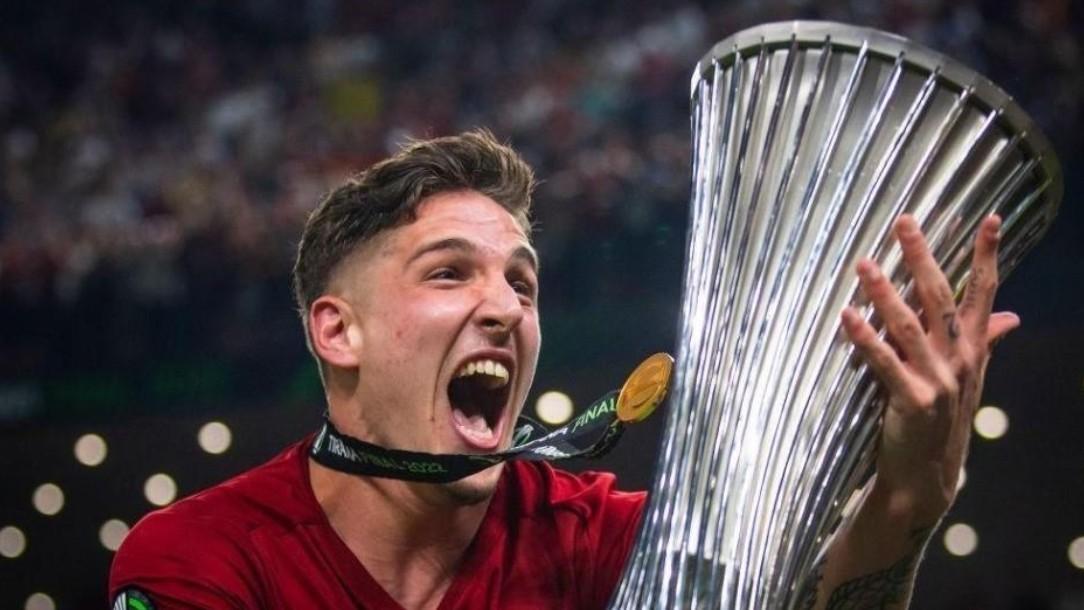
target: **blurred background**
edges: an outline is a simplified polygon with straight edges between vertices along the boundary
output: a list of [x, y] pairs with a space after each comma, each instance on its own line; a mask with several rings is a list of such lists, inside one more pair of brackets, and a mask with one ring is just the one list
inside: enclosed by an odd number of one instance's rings
[[[915, 609], [1084, 609], [1084, 221], [1081, 172], [1084, 14], [1074, 0], [775, 0], [657, 3], [644, 1], [420, 2], [314, 0], [46, 2], [11, 0], [0, 9], [0, 609], [102, 608], [111, 555], [130, 526], [146, 513], [255, 465], [316, 428], [324, 404], [291, 301], [288, 274], [303, 219], [326, 191], [412, 137], [442, 135], [486, 125], [521, 151], [545, 181], [537, 193], [537, 244], [542, 256], [544, 352], [528, 409], [558, 421], [613, 387], [648, 353], [674, 349], [682, 270], [689, 176], [689, 79], [693, 65], [715, 42], [742, 28], [766, 21], [814, 17], [870, 25], [912, 37], [983, 72], [1012, 93], [1051, 137], [1065, 166], [1066, 199], [1053, 229], [999, 293], [999, 307], [1019, 312], [1025, 325], [1001, 344], [992, 363], [964, 489], [921, 570]], [[603, 461], [572, 466], [615, 470], [629, 490], [650, 487], [662, 416], [631, 430], [620, 447]]]

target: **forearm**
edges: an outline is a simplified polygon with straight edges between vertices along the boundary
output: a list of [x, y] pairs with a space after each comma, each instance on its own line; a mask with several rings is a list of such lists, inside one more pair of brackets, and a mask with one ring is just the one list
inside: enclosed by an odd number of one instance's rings
[[919, 514], [901, 494], [894, 494], [873, 483], [874, 487], [850, 522], [836, 534], [826, 555], [807, 584], [807, 593], [802, 605], [802, 610], [864, 610], [868, 609], [901, 610], [908, 608], [916, 573], [927, 542], [938, 522], [938, 516]]

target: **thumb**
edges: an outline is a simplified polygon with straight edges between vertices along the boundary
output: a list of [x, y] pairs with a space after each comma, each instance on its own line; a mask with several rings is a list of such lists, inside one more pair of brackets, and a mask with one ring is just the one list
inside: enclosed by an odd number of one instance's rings
[[998, 312], [991, 314], [987, 325], [986, 338], [987, 343], [991, 348], [1002, 339], [1011, 331], [1018, 327], [1021, 322], [1019, 317], [1014, 312]]

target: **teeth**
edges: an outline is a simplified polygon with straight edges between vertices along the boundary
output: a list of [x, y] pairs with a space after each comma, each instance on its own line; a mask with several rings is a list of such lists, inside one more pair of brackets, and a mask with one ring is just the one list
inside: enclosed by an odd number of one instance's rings
[[469, 376], [477, 374], [481, 374], [494, 378], [488, 382], [489, 388], [497, 388], [502, 387], [508, 383], [510, 375], [506, 367], [502, 363], [487, 359], [483, 359], [477, 361], [471, 362], [462, 367], [456, 374], [456, 378]]

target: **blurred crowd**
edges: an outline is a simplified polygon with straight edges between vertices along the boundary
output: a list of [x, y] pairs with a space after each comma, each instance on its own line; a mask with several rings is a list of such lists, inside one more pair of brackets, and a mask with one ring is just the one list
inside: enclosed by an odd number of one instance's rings
[[[903, 34], [956, 57], [1004, 85], [1051, 135], [1064, 156], [1077, 153], [1083, 76], [1080, 42], [1081, 16], [1070, 0], [895, 0], [883, 2], [798, 0], [686, 2], [540, 0], [532, 2], [258, 1], [115, 1], [106, 5], [63, 0], [49, 3], [5, 3], [0, 31], [0, 384], [90, 370], [136, 368], [151, 360], [183, 360], [214, 354], [255, 359], [304, 357], [289, 297], [288, 273], [301, 224], [324, 192], [413, 137], [435, 136], [484, 125], [522, 151], [544, 181], [537, 195], [537, 239], [548, 277], [543, 306], [572, 312], [679, 274], [688, 186], [688, 82], [692, 67], [716, 40], [755, 23], [794, 18], [820, 18], [865, 24]], [[607, 259], [651, 273], [607, 273]], [[659, 262], [658, 247], [672, 253]]]

